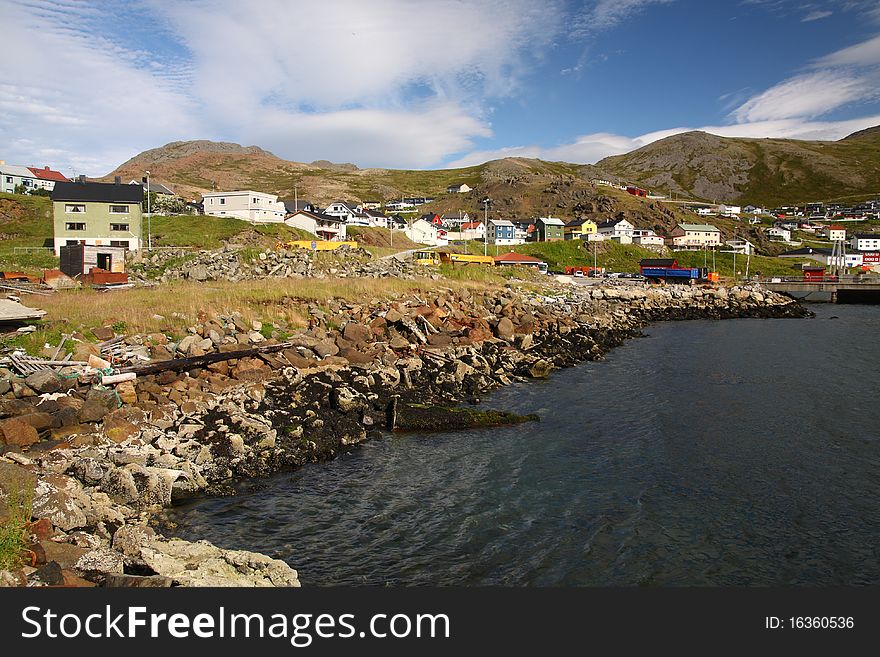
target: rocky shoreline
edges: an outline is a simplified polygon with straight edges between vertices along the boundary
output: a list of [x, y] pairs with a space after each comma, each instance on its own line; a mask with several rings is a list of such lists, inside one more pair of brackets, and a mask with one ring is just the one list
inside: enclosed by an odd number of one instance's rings
[[[27, 527], [29, 564], [13, 571], [0, 571], [0, 583], [8, 585], [155, 586], [298, 586], [298, 573], [285, 563], [262, 555], [162, 537], [155, 529], [157, 512], [178, 500], [197, 495], [220, 495], [232, 492], [236, 481], [328, 460], [391, 428], [447, 428], [450, 409], [477, 401], [487, 390], [516, 381], [546, 377], [555, 369], [597, 359], [654, 321], [751, 317], [803, 317], [810, 313], [792, 299], [751, 286], [699, 288], [612, 285], [599, 287], [558, 286], [542, 293], [520, 293], [513, 289], [455, 292], [439, 287], [426, 296], [356, 304], [335, 302], [328, 307], [310, 306], [311, 327], [279, 341], [227, 317], [208, 318], [175, 343], [138, 337], [134, 342], [149, 346], [154, 360], [233, 351], [253, 342], [278, 344], [275, 352], [216, 362], [203, 368], [155, 373], [110, 388], [78, 386], [76, 381], [47, 373], [31, 380], [11, 378], [0, 402], [0, 490], [8, 501], [12, 490], [33, 486], [32, 520]], [[488, 415], [478, 420], [496, 424], [513, 419]], [[0, 519], [8, 512], [0, 500]]]

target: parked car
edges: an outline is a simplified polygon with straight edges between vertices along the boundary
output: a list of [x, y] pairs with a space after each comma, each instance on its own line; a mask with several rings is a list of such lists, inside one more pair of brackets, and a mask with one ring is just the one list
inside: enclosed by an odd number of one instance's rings
[[582, 278], [584, 277], [584, 273], [582, 270], [578, 270], [574, 272], [574, 277], [578, 277]]

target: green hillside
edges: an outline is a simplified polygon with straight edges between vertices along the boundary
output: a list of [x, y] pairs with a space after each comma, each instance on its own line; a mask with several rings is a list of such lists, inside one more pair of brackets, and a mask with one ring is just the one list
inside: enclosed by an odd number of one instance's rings
[[659, 192], [716, 202], [769, 205], [799, 204], [812, 201], [847, 202], [880, 197], [880, 130], [868, 129], [836, 141], [806, 141], [802, 140], [726, 138], [702, 132], [690, 132], [668, 137], [626, 154], [603, 159], [595, 166], [609, 174]]

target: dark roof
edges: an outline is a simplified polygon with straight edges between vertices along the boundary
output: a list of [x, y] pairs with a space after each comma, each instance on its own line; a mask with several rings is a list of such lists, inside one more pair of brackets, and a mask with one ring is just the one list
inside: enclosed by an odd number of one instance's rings
[[801, 248], [780, 253], [778, 257], [793, 257], [809, 255], [832, 255], [832, 249], [805, 247]]
[[624, 219], [615, 219], [608, 221], [602, 222], [597, 224], [597, 229], [610, 228], [615, 226]]
[[285, 210], [290, 213], [294, 213], [300, 210], [310, 210], [313, 208], [313, 204], [306, 200], [285, 200], [283, 201], [285, 208]]
[[342, 223], [345, 221], [343, 219], [337, 216], [333, 215], [328, 215], [321, 212], [315, 211], [300, 210], [292, 214], [294, 215], [299, 214], [303, 214], [317, 220], [325, 221], [326, 222]]
[[118, 184], [114, 183], [80, 182], [59, 182], [55, 185], [50, 197], [54, 201], [77, 201], [141, 203], [144, 197], [143, 188], [139, 185]]
[[[174, 196], [175, 195], [173, 191], [158, 181], [150, 180], [149, 189], [151, 193]], [[129, 184], [140, 185], [146, 191], [146, 183], [133, 181]]]
[[861, 233], [853, 235], [857, 239], [871, 239], [873, 240], [880, 239], [880, 233]]
[[673, 267], [677, 264], [677, 260], [673, 259], [643, 259], [639, 262], [641, 267], [658, 268], [666, 268]]

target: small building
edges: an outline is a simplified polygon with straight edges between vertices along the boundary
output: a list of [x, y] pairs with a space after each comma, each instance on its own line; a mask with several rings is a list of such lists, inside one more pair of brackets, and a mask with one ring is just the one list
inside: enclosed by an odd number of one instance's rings
[[589, 219], [576, 219], [564, 225], [564, 238], [567, 240], [575, 239], [588, 240], [590, 235], [597, 233], [597, 223]]
[[631, 244], [633, 235], [635, 229], [634, 225], [625, 219], [615, 219], [597, 224], [597, 234], [603, 236], [603, 239], [616, 241], [622, 244]]
[[627, 194], [628, 193], [635, 196], [642, 197], [647, 197], [648, 195], [647, 190], [638, 187], [636, 186], [630, 185], [626, 187]]
[[880, 233], [867, 233], [863, 234], [856, 234], [852, 236], [850, 244], [852, 248], [858, 251], [880, 251]]
[[483, 222], [469, 222], [461, 225], [460, 230], [461, 238], [465, 240], [484, 240], [486, 237], [486, 228]]
[[646, 248], [657, 249], [662, 249], [665, 245], [665, 239], [661, 236], [657, 235], [652, 229], [634, 229], [632, 233], [632, 243]]
[[34, 185], [35, 188], [40, 188], [49, 191], [53, 190], [56, 182], [70, 182], [69, 179], [59, 172], [51, 169], [47, 165], [42, 168], [27, 167], [32, 172], [36, 179]]
[[61, 246], [59, 250], [60, 260], [60, 270], [70, 278], [79, 278], [90, 273], [94, 269], [99, 269], [106, 272], [119, 273], [125, 273], [125, 248], [106, 245], [96, 246], [79, 243]]
[[742, 238], [736, 238], [734, 239], [728, 240], [724, 243], [728, 248], [729, 252], [746, 255], [750, 255], [756, 253], [756, 248], [754, 244]]
[[724, 204], [720, 204], [717, 210], [717, 214], [724, 217], [735, 218], [741, 214], [742, 210], [741, 206], [729, 205]]
[[489, 221], [489, 229], [488, 240], [494, 244], [499, 245], [514, 245], [524, 243], [524, 240], [517, 240], [515, 233], [516, 233], [514, 223], [508, 220], [494, 219]]
[[838, 241], [846, 241], [846, 231], [845, 227], [838, 224], [833, 224], [826, 227], [825, 232], [826, 238], [833, 242]]
[[[149, 182], [149, 192], [158, 196], [173, 197], [175, 196], [174, 192], [169, 188], [160, 182], [151, 179]], [[147, 181], [145, 176], [141, 181], [132, 180], [128, 183], [131, 185], [140, 185], [146, 194], [147, 188]]]
[[364, 210], [380, 210], [382, 205], [381, 201], [370, 200], [362, 202], [362, 206]]
[[284, 223], [289, 226], [307, 231], [324, 240], [333, 241], [346, 241], [346, 224], [341, 218], [314, 211], [302, 210], [287, 217]]
[[92, 246], [120, 247], [124, 249], [137, 250], [141, 245], [143, 191], [140, 186], [124, 185], [119, 182], [109, 183], [86, 182], [82, 176], [77, 182], [56, 182], [50, 197], [53, 203], [54, 253], [59, 256], [61, 246], [81, 244]]
[[388, 228], [389, 224], [388, 219], [385, 214], [379, 211], [365, 208], [362, 213], [366, 217], [370, 227]]
[[777, 226], [775, 226], [767, 230], [768, 239], [772, 241], [776, 241], [791, 242], [791, 230]]
[[405, 229], [404, 232], [411, 241], [432, 246], [444, 246], [448, 244], [447, 233], [444, 229], [438, 227], [422, 219], [418, 219]]
[[17, 187], [23, 187], [25, 192], [29, 192], [38, 187], [37, 182], [38, 180], [36, 176], [29, 168], [22, 166], [6, 164], [5, 161], [0, 160], [0, 192], [10, 193], [14, 193]]
[[439, 224], [448, 229], [453, 230], [463, 230], [462, 225], [472, 222], [467, 212], [460, 211], [457, 213], [446, 213], [439, 218]]
[[361, 206], [354, 203], [343, 201], [336, 201], [327, 206], [323, 212], [324, 214], [341, 218], [347, 225], [362, 226], [366, 227], [370, 226], [370, 219], [363, 211]]
[[804, 247], [780, 253], [777, 257], [786, 259], [811, 260], [818, 262], [823, 265], [829, 265], [833, 250], [824, 248]]
[[716, 226], [705, 224], [689, 224], [683, 223], [677, 225], [675, 229], [671, 232], [669, 240], [673, 248], [684, 249], [695, 249], [712, 248], [721, 244], [721, 232]]
[[283, 202], [279, 201], [276, 195], [249, 190], [204, 193], [202, 201], [205, 215], [231, 217], [257, 224], [268, 223], [279, 223], [283, 222], [287, 213]]
[[537, 241], [547, 242], [554, 241], [560, 241], [564, 240], [564, 223], [560, 218], [546, 217], [540, 217], [535, 222], [535, 229], [537, 233]]
[[297, 199], [292, 200], [286, 199], [281, 202], [283, 202], [287, 216], [292, 215], [300, 211], [314, 212], [316, 209], [313, 203], [307, 200]]
[[446, 189], [447, 193], [466, 193], [471, 191], [472, 189], [470, 186], [464, 183], [459, 184], [455, 184], [449, 185]]
[[512, 252], [499, 255], [493, 258], [497, 266], [525, 266], [530, 267], [546, 273], [548, 267], [547, 263], [535, 257], [523, 254]]

